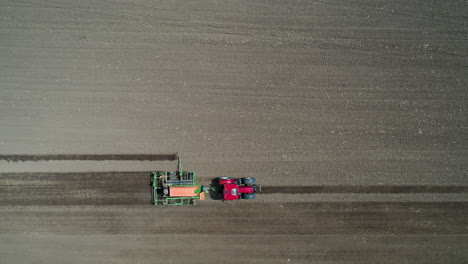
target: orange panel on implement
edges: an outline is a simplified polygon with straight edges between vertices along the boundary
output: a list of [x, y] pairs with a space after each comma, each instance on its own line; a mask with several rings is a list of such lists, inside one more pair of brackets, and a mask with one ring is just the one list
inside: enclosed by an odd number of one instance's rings
[[190, 197], [197, 196], [196, 190], [198, 189], [198, 186], [189, 186], [187, 187], [169, 187], [169, 196], [172, 197]]

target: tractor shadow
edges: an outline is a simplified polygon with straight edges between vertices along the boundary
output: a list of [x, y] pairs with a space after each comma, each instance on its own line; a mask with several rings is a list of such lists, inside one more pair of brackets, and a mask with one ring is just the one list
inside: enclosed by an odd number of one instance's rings
[[209, 187], [210, 188], [209, 195], [212, 200], [222, 200], [222, 196], [221, 191], [222, 189], [220, 185], [219, 186], [219, 182], [218, 178], [213, 178], [215, 179], [212, 179], [210, 184]]

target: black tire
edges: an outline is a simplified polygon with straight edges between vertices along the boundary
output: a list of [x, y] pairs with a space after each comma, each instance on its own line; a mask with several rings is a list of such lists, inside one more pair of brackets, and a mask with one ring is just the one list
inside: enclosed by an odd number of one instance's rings
[[243, 195], [242, 193], [242, 199], [247, 199], [247, 200], [251, 199], [255, 199], [256, 198], [256, 194], [252, 193], [253, 194], [248, 194], [244, 193]]
[[218, 180], [230, 180], [235, 178], [229, 177], [219, 177]]
[[248, 178], [241, 178], [243, 184], [250, 185], [254, 184], [256, 182], [256, 178], [250, 177]]

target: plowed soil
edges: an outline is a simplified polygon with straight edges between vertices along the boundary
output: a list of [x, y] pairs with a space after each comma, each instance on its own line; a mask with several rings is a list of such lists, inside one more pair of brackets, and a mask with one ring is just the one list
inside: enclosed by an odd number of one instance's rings
[[71, 160], [86, 161], [93, 160], [97, 161], [110, 160], [125, 160], [127, 161], [132, 160], [145, 161], [168, 160], [176, 160], [179, 156], [176, 154], [53, 154], [31, 155], [24, 154], [2, 155], [0, 153], [0, 160], [11, 161], [15, 162], [20, 161], [48, 161], [52, 160], [56, 161]]
[[[158, 1], [148, 0], [22, 1], [4, 0], [0, 9], [0, 263], [393, 263], [466, 263], [468, 256], [468, 54], [467, 1], [335, 1]], [[175, 169], [175, 153], [180, 153], [184, 169], [197, 172], [201, 184], [208, 185], [216, 176], [256, 177], [264, 192], [254, 200], [227, 202], [207, 200], [191, 207], [155, 207], [150, 204], [149, 171]]]

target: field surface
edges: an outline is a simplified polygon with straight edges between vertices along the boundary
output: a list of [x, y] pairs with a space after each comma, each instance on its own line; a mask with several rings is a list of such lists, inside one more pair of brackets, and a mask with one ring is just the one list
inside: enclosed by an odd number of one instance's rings
[[[467, 1], [372, 1], [368, 0], [274, 1], [149, 1], [3, 0], [0, 9], [0, 263], [466, 263], [468, 256], [468, 7]], [[203, 185], [220, 176], [255, 177], [265, 191], [252, 201], [224, 202], [208, 200], [191, 207], [155, 207], [150, 205], [149, 171], [175, 169], [174, 153], [179, 153], [185, 170], [196, 171]]]

